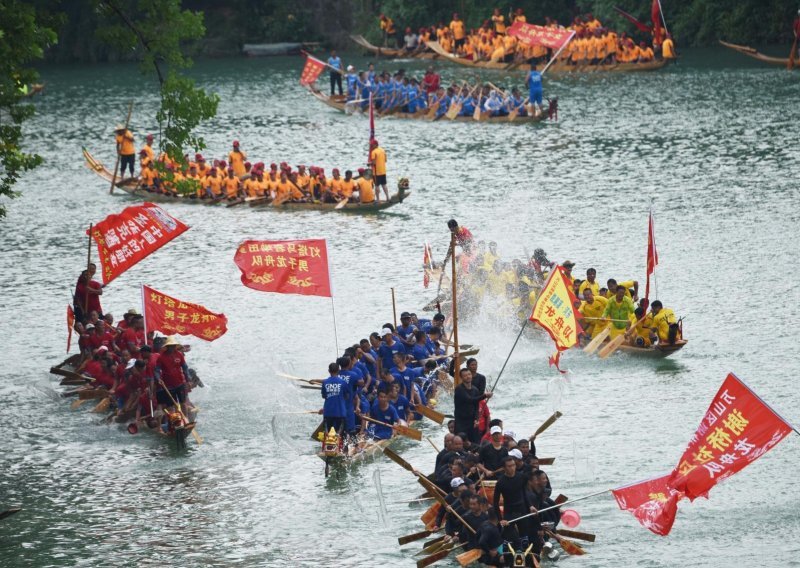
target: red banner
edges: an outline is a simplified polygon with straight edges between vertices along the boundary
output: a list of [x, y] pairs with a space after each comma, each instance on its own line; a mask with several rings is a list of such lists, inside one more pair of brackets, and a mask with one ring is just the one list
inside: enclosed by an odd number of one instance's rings
[[67, 322], [68, 332], [67, 345], [66, 352], [69, 353], [71, 345], [71, 341], [72, 335], [75, 319], [74, 312], [72, 306], [68, 304], [67, 307]]
[[107, 284], [131, 267], [175, 238], [189, 228], [153, 203], [145, 202], [144, 204], [128, 207], [119, 214], [111, 215], [93, 226], [91, 236], [96, 243], [100, 260], [103, 283]]
[[524, 23], [517, 21], [507, 29], [507, 34], [516, 38], [522, 43], [531, 46], [543, 46], [552, 49], [559, 49], [569, 41], [574, 32], [570, 30], [562, 29], [557, 29]]
[[301, 74], [300, 83], [301, 85], [306, 86], [313, 84], [325, 68], [327, 64], [311, 56], [306, 56], [306, 61]]
[[776, 413], [747, 386], [731, 373], [723, 383], [669, 480], [670, 485], [693, 500], [698, 497], [705, 496], [714, 485], [736, 473], [763, 455], [794, 430], [792, 426]]
[[677, 511], [677, 503], [683, 497], [681, 493], [668, 486], [669, 474], [663, 476], [646, 480], [612, 490], [614, 496], [620, 509], [629, 511], [644, 527], [661, 536], [666, 536], [670, 531], [674, 523]]
[[143, 302], [143, 310], [147, 331], [159, 331], [167, 335], [177, 334], [184, 335], [191, 335], [207, 341], [212, 341], [222, 336], [227, 330], [227, 318], [222, 314], [217, 314], [200, 305], [181, 301], [149, 287], [143, 284], [142, 288]]
[[326, 243], [324, 239], [312, 240], [270, 241], [246, 241], [239, 245], [234, 260], [242, 272], [241, 281], [246, 286], [260, 291], [290, 294], [312, 295], [331, 297]]

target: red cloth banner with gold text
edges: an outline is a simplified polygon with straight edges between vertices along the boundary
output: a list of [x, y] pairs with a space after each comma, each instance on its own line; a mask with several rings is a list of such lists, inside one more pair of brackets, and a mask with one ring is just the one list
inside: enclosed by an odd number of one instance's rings
[[143, 300], [143, 310], [147, 331], [159, 331], [167, 335], [177, 334], [184, 335], [191, 335], [207, 341], [212, 341], [222, 336], [227, 330], [227, 318], [222, 314], [217, 314], [200, 305], [181, 301], [147, 286], [143, 284], [142, 288]]
[[574, 307], [577, 301], [561, 266], [556, 266], [552, 271], [546, 283], [533, 308], [530, 321], [537, 323], [546, 330], [553, 340], [558, 351], [563, 351], [575, 345], [578, 340], [578, 334], [583, 331], [577, 319]]
[[300, 83], [301, 85], [306, 86], [311, 85], [316, 82], [319, 76], [325, 68], [326, 64], [323, 62], [311, 56], [306, 56], [306, 61], [301, 74]]
[[91, 237], [96, 243], [101, 265], [101, 271], [104, 284], [107, 284], [124, 272], [190, 228], [167, 213], [160, 207], [147, 201], [143, 204], [129, 207], [118, 214], [112, 214], [102, 221], [94, 225], [91, 231]]
[[731, 372], [723, 383], [669, 480], [669, 485], [693, 500], [698, 497], [705, 496], [714, 485], [738, 472], [763, 455], [794, 430], [791, 426]]
[[675, 520], [678, 502], [683, 496], [668, 485], [670, 474], [665, 475], [611, 490], [620, 509], [629, 511], [644, 527], [661, 536], [666, 536], [670, 532]]
[[312, 240], [265, 241], [248, 240], [240, 244], [233, 259], [242, 272], [241, 281], [246, 286], [260, 291], [290, 294], [312, 295], [331, 297], [326, 241], [322, 239]]
[[529, 46], [543, 46], [548, 48], [557, 50], [567, 43], [573, 34], [571, 30], [547, 28], [547, 27], [529, 24], [522, 22], [516, 22], [507, 29], [507, 34], [516, 38], [522, 43]]

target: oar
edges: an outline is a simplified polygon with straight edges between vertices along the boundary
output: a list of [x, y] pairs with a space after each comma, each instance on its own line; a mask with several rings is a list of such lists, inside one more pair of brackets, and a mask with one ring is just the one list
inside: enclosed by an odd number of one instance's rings
[[570, 500], [569, 499], [551, 506], [538, 510], [538, 511], [526, 514], [508, 521], [509, 524], [513, 524], [523, 519], [541, 514], [541, 513], [556, 509], [564, 505], [580, 501], [603, 494], [607, 493], [613, 490], [613, 488], [609, 488], [594, 493]]
[[412, 465], [399, 455], [388, 447], [384, 447], [383, 452], [387, 457], [405, 469], [415, 474], [415, 469]]
[[[184, 414], [180, 405], [174, 398], [163, 381], [164, 380], [159, 379], [159, 382], [164, 390], [180, 413], [184, 420], [188, 423], [190, 422], [187, 416]], [[202, 444], [203, 441], [198, 432], [196, 432], [195, 428], [192, 428], [191, 433], [195, 440], [198, 445]]]
[[515, 106], [509, 114], [508, 117], [509, 122], [513, 122], [517, 117], [520, 111], [520, 108], [525, 106], [525, 105], [529, 99], [527, 96], [526, 98], [522, 103], [520, 106]]
[[459, 562], [460, 566], [465, 567], [477, 561], [482, 556], [483, 552], [481, 548], [476, 548], [457, 555], [455, 559]]
[[441, 425], [445, 419], [445, 415], [431, 408], [424, 405], [418, 405], [414, 407], [414, 411], [424, 416]]
[[72, 402], [69, 409], [74, 410], [75, 410], [88, 401], [87, 399], [78, 399]]
[[107, 411], [110, 405], [111, 400], [109, 396], [99, 402], [90, 412], [97, 413], [102, 413]]
[[534, 433], [529, 439], [532, 442], [542, 433], [546, 430], [562, 416], [562, 413], [559, 411], [555, 411]]
[[444, 558], [450, 554], [454, 550], [463, 546], [464, 546], [465, 542], [456, 546], [451, 547], [436, 553], [421, 560], [416, 563], [417, 568], [424, 568]]
[[430, 443], [433, 448], [437, 453], [437, 455], [440, 451], [433, 441], [429, 438], [431, 437], [426, 436], [426, 440]]
[[637, 326], [644, 321], [648, 314], [645, 314], [642, 318], [637, 321], [629, 330], [610, 341], [609, 344], [604, 347], [598, 352], [598, 356], [602, 359], [609, 357], [612, 354], [633, 334]]
[[610, 326], [607, 326], [590, 341], [590, 343], [585, 346], [583, 350], [585, 354], [593, 354], [605, 340], [611, 332]]
[[380, 425], [391, 428], [398, 434], [421, 442], [422, 437], [422, 433], [418, 430], [399, 424], [392, 425], [372, 418], [362, 414], [362, 419]]
[[567, 554], [574, 555], [585, 555], [586, 551], [578, 544], [560, 536], [553, 532], [548, 530], [544, 530], [546, 534], [557, 540]]
[[320, 411], [312, 410], [309, 410], [305, 411], [296, 411], [278, 412], [274, 414], [281, 415], [298, 415], [313, 414], [318, 415]]
[[[117, 149], [117, 157], [114, 171], [111, 182], [110, 190], [109, 194], [113, 194], [114, 189], [116, 182], [116, 178], [120, 160], [120, 152], [121, 144]], [[130, 119], [132, 113], [133, 101], [129, 102], [129, 108], [126, 119], [125, 126], [123, 133], [123, 144], [124, 142], [124, 132], [127, 131]]]
[[439, 489], [436, 485], [426, 478], [422, 476], [418, 477], [420, 483], [427, 488], [433, 495], [437, 502], [451, 514], [466, 528], [475, 536], [476, 531], [447, 503], [442, 495], [435, 491], [435, 489]]
[[398, 544], [403, 545], [425, 538], [431, 534], [433, 531], [425, 530], [423, 531], [398, 537]]
[[1, 520], [19, 512], [23, 509], [20, 508], [14, 508], [1, 512], [0, 513], [0, 520]]
[[291, 375], [284, 373], [276, 373], [278, 376], [292, 380], [304, 382], [311, 384], [322, 384], [323, 380], [319, 379], [308, 379]]
[[321, 385], [298, 385], [299, 388], [304, 389], [317, 390], [321, 390]]
[[795, 55], [797, 52], [798, 41], [798, 37], [796, 34], [794, 39], [787, 64], [787, 69], [792, 70], [794, 66]]
[[415, 556], [425, 555], [429, 555], [435, 553], [444, 548], [450, 546], [450, 542], [446, 540], [446, 535], [425, 543], [425, 547], [415, 554]]
[[595, 534], [565, 529], [557, 529], [555, 532], [559, 535], [582, 540], [589, 542], [595, 542], [596, 538]]

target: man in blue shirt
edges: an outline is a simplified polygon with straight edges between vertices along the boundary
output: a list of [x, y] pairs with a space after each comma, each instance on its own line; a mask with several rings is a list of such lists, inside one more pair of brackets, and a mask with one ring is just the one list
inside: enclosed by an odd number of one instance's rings
[[321, 392], [324, 403], [323, 409], [320, 411], [323, 415], [324, 432], [327, 433], [332, 426], [338, 434], [341, 435], [345, 425], [348, 404], [352, 407], [352, 394], [350, 386], [343, 378], [339, 376], [340, 368], [336, 362], [329, 365], [329, 377], [322, 382]]
[[400, 385], [397, 383], [393, 383], [390, 398], [390, 404], [394, 407], [397, 412], [399, 417], [407, 422], [409, 422], [411, 418], [411, 406], [408, 398], [400, 393]]
[[417, 329], [412, 320], [410, 312], [402, 312], [400, 318], [401, 325], [397, 327], [397, 333], [399, 336], [402, 343], [406, 346], [413, 346], [415, 342], [413, 335]]
[[357, 99], [359, 79], [354, 67], [350, 64], [347, 68], [346, 82], [347, 84], [347, 101], [349, 102]]
[[432, 352], [428, 347], [427, 343], [428, 339], [426, 333], [418, 329], [414, 334], [416, 342], [411, 349], [410, 354], [412, 356], [413, 360], [419, 363], [419, 365], [423, 365], [422, 361], [432, 356]]
[[343, 67], [341, 59], [337, 55], [336, 51], [332, 49], [331, 55], [327, 61], [329, 66], [330, 88], [330, 95], [334, 96], [334, 88], [337, 84], [340, 97], [343, 93], [342, 84]]
[[406, 353], [395, 353], [393, 357], [393, 361], [395, 365], [391, 370], [391, 374], [395, 377], [396, 382], [399, 382], [401, 386], [401, 393], [414, 403], [414, 392], [412, 386], [413, 381], [421, 376], [423, 371], [422, 367], [412, 368], [405, 365]]
[[536, 104], [536, 114], [538, 115], [541, 111], [543, 97], [542, 74], [535, 70], [530, 70], [526, 78], [526, 84], [529, 90], [529, 103], [532, 105]]
[[406, 351], [403, 345], [394, 339], [393, 333], [391, 329], [386, 327], [381, 330], [381, 336], [384, 338], [378, 350], [379, 360], [379, 369], [390, 369], [394, 366], [393, 361], [393, 357], [395, 353], [405, 354]]
[[[369, 429], [375, 439], [381, 440], [390, 439], [394, 432], [390, 426], [400, 422], [400, 418], [395, 408], [389, 404], [389, 396], [386, 390], [382, 388], [378, 393], [378, 397], [373, 403], [369, 413], [370, 417], [374, 419], [389, 425], [387, 426], [371, 423]], [[363, 425], [366, 426], [366, 420]]]
[[352, 369], [352, 360], [347, 356], [338, 358], [337, 363], [340, 369], [339, 376], [348, 384], [350, 391], [349, 403], [346, 408], [347, 412], [345, 418], [345, 428], [348, 434], [353, 434], [356, 429], [354, 407], [354, 399], [359, 388], [358, 381], [362, 378], [360, 374]]

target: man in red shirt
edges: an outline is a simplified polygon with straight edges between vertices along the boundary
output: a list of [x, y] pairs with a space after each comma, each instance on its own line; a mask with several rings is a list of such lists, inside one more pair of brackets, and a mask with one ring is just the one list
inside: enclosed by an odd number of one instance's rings
[[[186, 402], [187, 395], [186, 384], [189, 375], [188, 368], [183, 354], [176, 348], [180, 345], [173, 336], [170, 336], [164, 344], [155, 367], [155, 376], [158, 384], [156, 396], [159, 404], [168, 407], [172, 406], [172, 398], [181, 403]], [[169, 390], [169, 395], [164, 389]]]
[[99, 296], [103, 294], [103, 285], [92, 279], [96, 271], [96, 264], [90, 263], [88, 273], [85, 269], [79, 277], [76, 286], [73, 301], [73, 307], [77, 322], [84, 322], [89, 312], [96, 311], [99, 315], [103, 314]]
[[103, 346], [110, 350], [116, 347], [114, 344], [114, 335], [106, 329], [105, 321], [99, 320], [94, 326], [93, 333], [88, 337], [88, 342], [92, 349], [96, 349]]
[[429, 67], [426, 72], [423, 78], [422, 85], [423, 88], [428, 95], [435, 92], [439, 89], [440, 83], [440, 76], [434, 71], [433, 67]]
[[126, 349], [130, 352], [133, 357], [138, 357], [140, 348], [145, 345], [144, 324], [143, 316], [139, 315], [135, 315], [130, 318], [128, 327], [121, 333], [120, 342], [121, 348]]

